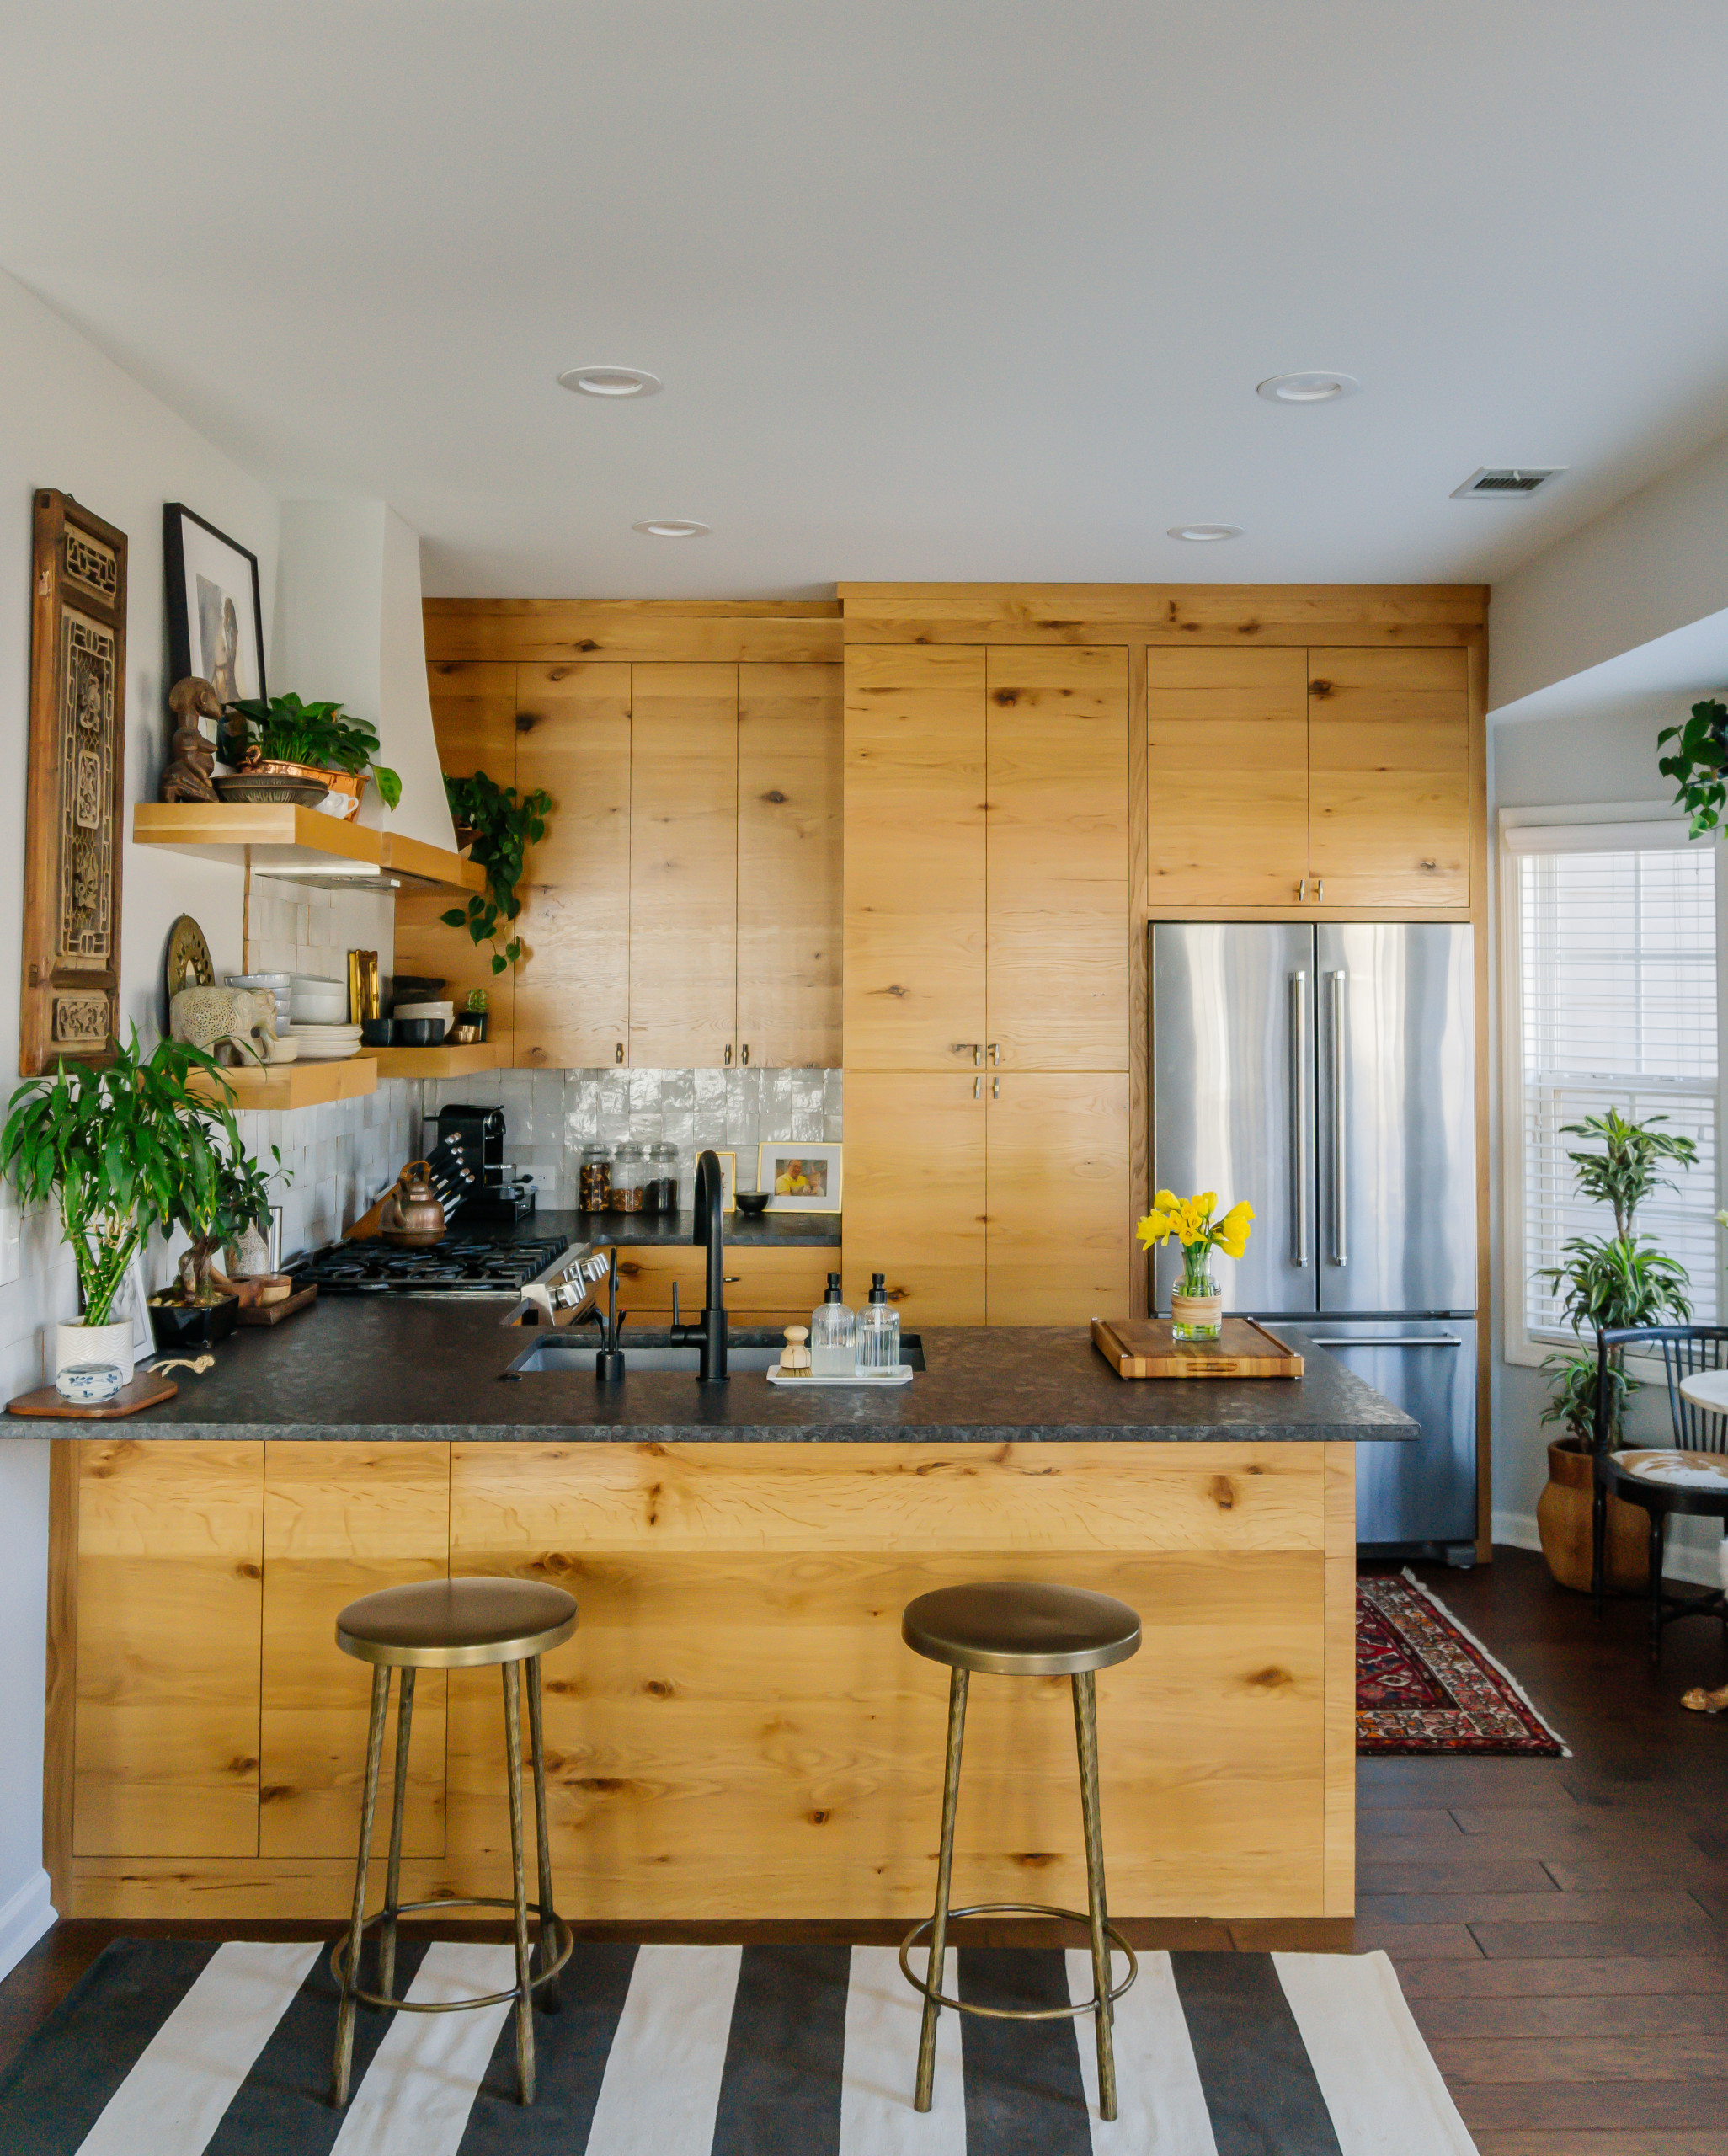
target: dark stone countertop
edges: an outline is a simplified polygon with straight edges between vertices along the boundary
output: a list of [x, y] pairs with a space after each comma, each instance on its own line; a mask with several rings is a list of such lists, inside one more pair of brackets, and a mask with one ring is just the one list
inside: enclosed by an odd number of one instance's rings
[[[541, 1223], [540, 1231], [567, 1233], [573, 1241], [603, 1246], [674, 1246], [692, 1243], [694, 1212], [686, 1209], [675, 1215], [613, 1213], [541, 1213], [534, 1217]], [[840, 1214], [770, 1213], [755, 1219], [736, 1213], [725, 1216], [725, 1238], [728, 1247], [840, 1246], [843, 1223]]]
[[705, 1389], [691, 1375], [640, 1373], [602, 1392], [591, 1374], [502, 1377], [506, 1367], [536, 1339], [536, 1330], [503, 1325], [514, 1301], [486, 1297], [329, 1297], [275, 1328], [245, 1328], [217, 1349], [216, 1367], [202, 1376], [177, 1372], [179, 1396], [164, 1406], [114, 1422], [8, 1418], [12, 1437], [393, 1441], [646, 1442], [926, 1440], [934, 1442], [1194, 1441], [1262, 1442], [1414, 1438], [1416, 1425], [1328, 1354], [1301, 1341], [1308, 1365], [1303, 1380], [1121, 1380], [1096, 1352], [1083, 1328], [918, 1328], [928, 1368], [893, 1390], [790, 1392], [748, 1372]]

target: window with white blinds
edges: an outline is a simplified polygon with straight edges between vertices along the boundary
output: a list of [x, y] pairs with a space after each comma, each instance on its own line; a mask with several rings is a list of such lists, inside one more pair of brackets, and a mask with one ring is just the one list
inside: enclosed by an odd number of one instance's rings
[[[1639, 1211], [1636, 1226], [1683, 1264], [1689, 1277], [1695, 1321], [1715, 1322], [1718, 1312], [1716, 907], [1715, 846], [1680, 843], [1665, 829], [1656, 844], [1620, 843], [1611, 826], [1582, 833], [1549, 825], [1508, 832], [1517, 876], [1523, 1157], [1522, 1191], [1524, 1328], [1533, 1341], [1567, 1340], [1557, 1297], [1539, 1274], [1559, 1262], [1571, 1235], [1612, 1233], [1612, 1214], [1576, 1196], [1569, 1153], [1584, 1144], [1563, 1127], [1613, 1107], [1634, 1120], [1665, 1117], [1667, 1129], [1696, 1140], [1697, 1165], [1670, 1171], [1675, 1187], [1658, 1190]], [[1627, 840], [1658, 835], [1647, 827], [1625, 827]]]

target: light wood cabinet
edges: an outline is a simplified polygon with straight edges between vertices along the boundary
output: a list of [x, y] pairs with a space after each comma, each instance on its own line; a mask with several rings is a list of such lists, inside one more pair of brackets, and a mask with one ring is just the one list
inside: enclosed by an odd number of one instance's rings
[[738, 669], [737, 1033], [739, 1062], [765, 1067], [835, 1067], [840, 1060], [842, 705], [840, 667], [826, 664], [744, 664]]
[[1077, 1325], [1121, 1308], [1127, 1283], [1129, 1084], [1125, 1072], [1051, 1073], [1015, 1071], [992, 1076], [986, 1089], [986, 1315], [989, 1325]]
[[992, 1072], [986, 1074], [849, 1073], [846, 1099], [845, 1287], [848, 1301], [861, 1304], [878, 1270], [904, 1324], [1079, 1324], [1121, 1305], [1127, 1286], [1129, 1086], [1126, 1073]]
[[[746, 1247], [729, 1243], [725, 1252], [726, 1301], [729, 1315], [737, 1325], [758, 1327], [807, 1322], [824, 1291], [829, 1272], [840, 1269], [839, 1240], [829, 1246], [776, 1246]], [[702, 1308], [706, 1283], [706, 1251], [688, 1243], [683, 1246], [623, 1246], [619, 1248], [619, 1308], [652, 1325], [669, 1322], [676, 1285], [681, 1320], [691, 1322]]]
[[556, 803], [545, 841], [529, 851], [518, 925], [526, 951], [520, 968], [494, 977], [488, 949], [440, 922], [448, 896], [397, 895], [396, 969], [444, 975], [456, 996], [484, 985], [491, 1001], [491, 1033], [521, 1066], [584, 1067], [627, 1063], [673, 1066], [833, 1067], [840, 1062], [841, 669], [816, 660], [695, 663], [568, 659], [548, 663], [440, 662], [428, 669], [441, 763], [452, 774], [483, 769], [499, 784], [547, 790]]
[[1328, 906], [1467, 906], [1470, 901], [1470, 739], [1466, 654], [1460, 649], [1318, 650], [1309, 654], [1309, 866]]
[[872, 1271], [885, 1272], [887, 1293], [909, 1328], [922, 1323], [978, 1325], [986, 1322], [986, 1082], [980, 1074], [882, 1072], [849, 1069], [846, 1075], [844, 1277], [847, 1300], [856, 1307], [867, 1297]]
[[631, 778], [630, 955], [630, 1061], [643, 1065], [678, 1067], [722, 1065], [735, 1053], [737, 878], [738, 670], [734, 664], [674, 664], [633, 667]]
[[986, 1059], [992, 1069], [1125, 1071], [1128, 1059], [1128, 719], [1127, 654], [1122, 648], [992, 647], [987, 659], [987, 886]]
[[847, 1071], [972, 1069], [986, 1038], [985, 652], [975, 647], [888, 646], [848, 649], [845, 669], [844, 1049]]
[[608, 661], [520, 667], [515, 782], [524, 795], [543, 787], [557, 803], [544, 840], [528, 851], [520, 929], [528, 955], [515, 984], [515, 1061], [523, 1065], [577, 1068], [615, 1064], [627, 1054], [631, 1011], [632, 668]]
[[1470, 735], [1467, 652], [1458, 648], [1148, 650], [1148, 896], [1152, 909], [1310, 906], [1328, 908], [1467, 907], [1470, 902]]
[[1151, 906], [1286, 905], [1297, 903], [1309, 869], [1309, 781], [1307, 654], [1300, 649], [1202, 648], [1147, 650], [1149, 894]]

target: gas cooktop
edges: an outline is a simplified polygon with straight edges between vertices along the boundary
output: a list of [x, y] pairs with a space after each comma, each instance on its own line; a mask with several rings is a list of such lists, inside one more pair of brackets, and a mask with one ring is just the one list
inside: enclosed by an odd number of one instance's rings
[[323, 1294], [511, 1294], [544, 1270], [569, 1247], [568, 1237], [557, 1234], [499, 1242], [483, 1234], [454, 1229], [436, 1246], [416, 1249], [399, 1249], [381, 1240], [338, 1241], [293, 1262], [288, 1268], [297, 1285], [316, 1283]]

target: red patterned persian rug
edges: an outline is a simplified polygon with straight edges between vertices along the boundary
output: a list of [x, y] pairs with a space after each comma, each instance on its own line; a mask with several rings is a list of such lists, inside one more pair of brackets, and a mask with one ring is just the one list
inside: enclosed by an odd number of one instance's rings
[[1407, 1571], [1400, 1576], [1365, 1576], [1357, 1582], [1357, 1753], [1363, 1756], [1504, 1755], [1571, 1757], [1571, 1753], [1537, 1712], [1515, 1679]]

